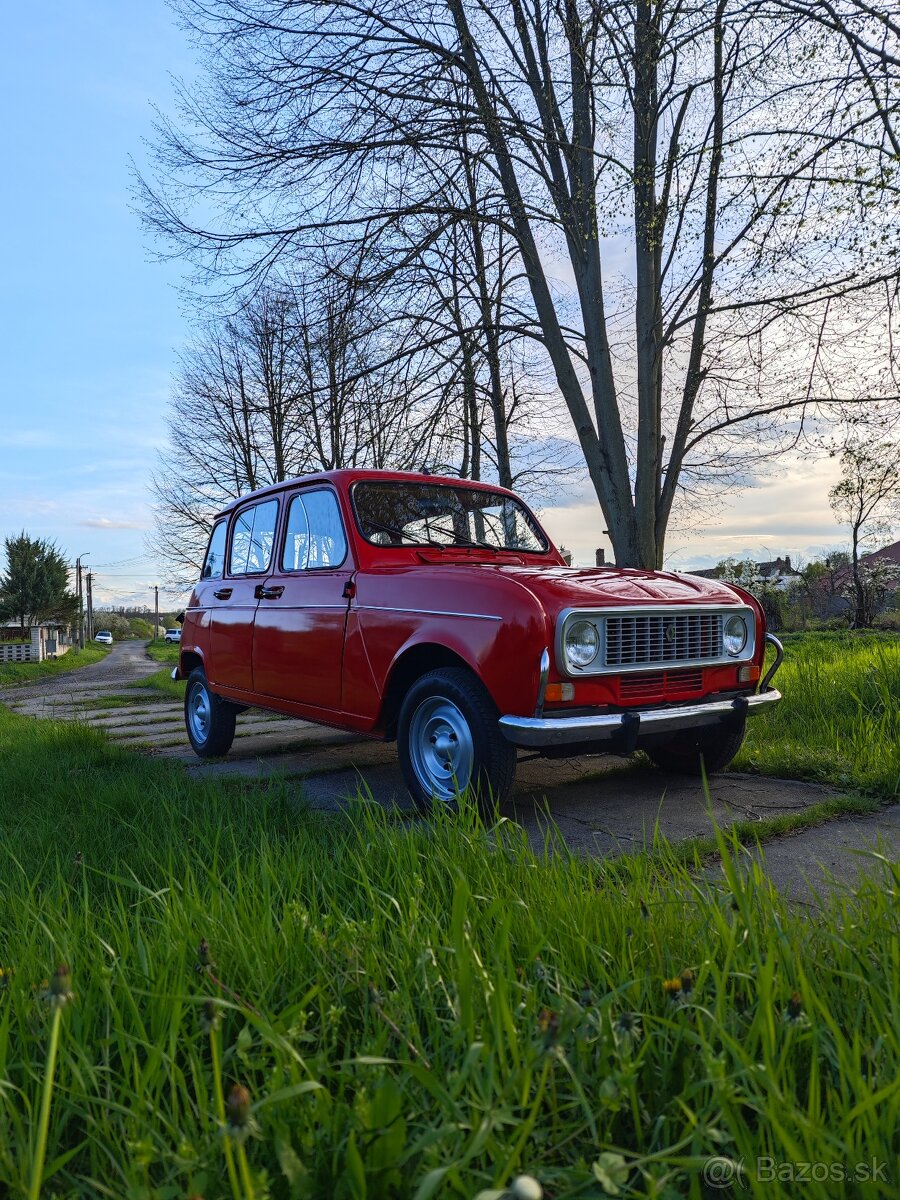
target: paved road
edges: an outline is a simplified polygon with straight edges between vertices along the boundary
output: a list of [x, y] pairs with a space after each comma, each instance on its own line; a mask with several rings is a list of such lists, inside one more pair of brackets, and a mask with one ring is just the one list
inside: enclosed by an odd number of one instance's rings
[[[398, 768], [395, 747], [253, 709], [240, 716], [234, 747], [226, 760], [207, 764], [195, 758], [186, 739], [181, 704], [140, 685], [161, 666], [147, 657], [142, 643], [118, 643], [99, 664], [0, 692], [0, 702], [25, 715], [84, 720], [107, 731], [117, 743], [184, 763], [186, 770], [201, 777], [234, 774], [258, 777], [276, 774], [294, 781], [307, 802], [325, 811], [337, 808], [362, 786], [381, 802], [408, 804]], [[504, 807], [503, 814], [521, 823], [538, 846], [547, 834], [549, 813], [568, 847], [579, 852], [606, 854], [641, 848], [651, 842], [656, 828], [671, 840], [708, 835], [713, 818], [721, 827], [801, 810], [835, 794], [820, 785], [732, 773], [713, 777], [708, 805], [701, 784], [610, 756], [553, 761], [521, 756], [514, 794]], [[771, 874], [777, 870], [780, 885], [807, 894], [806, 876], [815, 881], [821, 863], [847, 881], [867, 862], [850, 851], [874, 845], [879, 838], [895, 859], [900, 851], [900, 805], [875, 818], [845, 819], [810, 832], [769, 843], [766, 856]]]

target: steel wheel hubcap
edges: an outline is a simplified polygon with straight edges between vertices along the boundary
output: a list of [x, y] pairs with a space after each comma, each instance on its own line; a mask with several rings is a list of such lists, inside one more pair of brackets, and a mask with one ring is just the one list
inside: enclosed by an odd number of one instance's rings
[[191, 731], [197, 743], [203, 743], [208, 739], [211, 715], [211, 704], [209, 696], [205, 687], [198, 686], [193, 689], [188, 708], [188, 717]]
[[472, 734], [465, 716], [453, 702], [444, 697], [432, 697], [423, 701], [416, 710], [410, 723], [409, 738], [410, 759], [417, 778], [425, 791], [443, 801], [452, 800], [470, 784], [473, 772], [474, 750]]

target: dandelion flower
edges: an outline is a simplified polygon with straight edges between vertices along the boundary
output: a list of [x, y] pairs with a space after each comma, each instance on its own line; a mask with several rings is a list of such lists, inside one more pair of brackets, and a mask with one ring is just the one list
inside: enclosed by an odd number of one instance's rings
[[631, 1012], [622, 1012], [618, 1017], [613, 1026], [613, 1031], [617, 1044], [626, 1050], [630, 1050], [643, 1036], [639, 1015]]
[[71, 990], [71, 975], [67, 965], [63, 963], [57, 967], [43, 996], [53, 1008], [62, 1008], [68, 1003], [74, 1000], [74, 994]]
[[239, 1084], [234, 1084], [229, 1093], [226, 1103], [226, 1131], [229, 1137], [240, 1146], [248, 1137], [256, 1132], [257, 1126], [251, 1112], [251, 1095], [247, 1088]]
[[783, 1019], [787, 1024], [794, 1025], [803, 1025], [808, 1023], [808, 1019], [805, 1013], [802, 998], [799, 992], [795, 990], [790, 996], [786, 1007], [783, 1014]]
[[218, 1007], [212, 999], [206, 999], [202, 1005], [200, 1019], [201, 1026], [205, 1032], [209, 1033], [217, 1028], [220, 1020], [220, 1011]]

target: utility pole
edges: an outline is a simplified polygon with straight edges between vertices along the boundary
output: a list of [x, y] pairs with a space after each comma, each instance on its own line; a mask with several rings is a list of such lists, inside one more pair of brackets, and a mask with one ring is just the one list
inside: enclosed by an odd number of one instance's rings
[[77, 639], [79, 649], [84, 649], [84, 643], [83, 610], [82, 587], [82, 579], [81, 556], [76, 559], [76, 593], [78, 609], [78, 624]]
[[78, 623], [77, 638], [79, 650], [84, 648], [84, 592], [82, 578], [82, 559], [89, 556], [89, 553], [85, 553], [78, 556], [76, 560], [76, 592], [78, 611]]
[[92, 588], [92, 584], [93, 574], [89, 572], [86, 575], [87, 616], [87, 640], [92, 641], [94, 636], [93, 617]]
[[159, 599], [158, 595], [159, 591], [158, 585], [154, 585], [155, 601], [155, 615], [153, 637], [153, 641], [157, 640], [159, 623]]

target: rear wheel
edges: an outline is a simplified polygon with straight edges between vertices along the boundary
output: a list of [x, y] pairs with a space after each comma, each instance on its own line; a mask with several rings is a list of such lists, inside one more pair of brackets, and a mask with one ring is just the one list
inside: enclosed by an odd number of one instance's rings
[[398, 723], [398, 748], [401, 767], [408, 790], [417, 807], [428, 810], [435, 799], [454, 807], [460, 794], [470, 788], [484, 809], [505, 799], [512, 787], [516, 762], [516, 748], [503, 737], [498, 724], [499, 714], [488, 692], [476, 677], [464, 668], [442, 668], [423, 675], [412, 684], [401, 706]]
[[727, 768], [737, 754], [744, 740], [746, 717], [740, 716], [718, 726], [708, 727], [693, 733], [682, 733], [657, 746], [647, 748], [646, 753], [657, 766], [666, 771], [700, 777], [703, 768], [709, 774], [715, 774]]
[[188, 736], [194, 751], [201, 758], [224, 756], [231, 747], [235, 734], [237, 710], [235, 706], [215, 695], [210, 689], [204, 671], [198, 667], [193, 670], [188, 678], [185, 696], [185, 722]]

